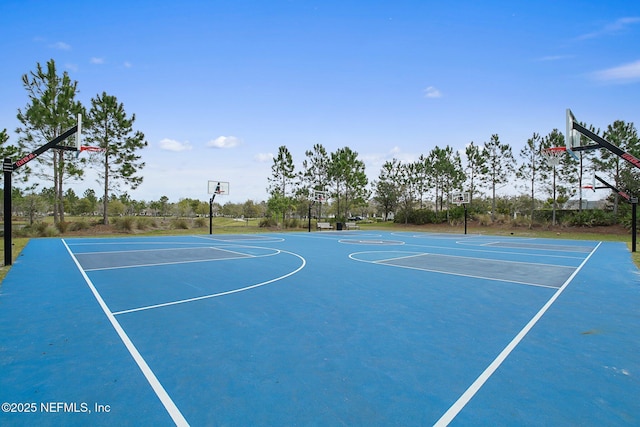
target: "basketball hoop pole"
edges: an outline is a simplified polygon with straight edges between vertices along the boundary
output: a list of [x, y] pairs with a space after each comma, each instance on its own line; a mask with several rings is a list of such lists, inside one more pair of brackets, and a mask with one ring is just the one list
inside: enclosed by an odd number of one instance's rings
[[463, 204], [464, 208], [464, 233], [466, 236], [467, 232], [467, 206], [464, 202]]
[[210, 208], [209, 217], [210, 221], [209, 228], [209, 234], [212, 235], [213, 233], [213, 222], [212, 224], [213, 216], [213, 204], [215, 197], [215, 196], [220, 190], [220, 183], [218, 182], [210, 200]]
[[15, 162], [10, 158], [6, 157], [3, 161], [4, 183], [4, 266], [12, 265], [12, 199], [11, 195], [12, 191], [12, 172], [40, 155], [50, 149], [57, 149], [75, 151], [77, 147], [58, 145], [63, 141], [70, 136], [79, 132], [81, 116], [78, 114], [78, 124], [72, 127], [52, 140], [23, 157]]
[[314, 206], [315, 202], [315, 200], [312, 200], [308, 207], [308, 232], [311, 232], [311, 214], [312, 206]]

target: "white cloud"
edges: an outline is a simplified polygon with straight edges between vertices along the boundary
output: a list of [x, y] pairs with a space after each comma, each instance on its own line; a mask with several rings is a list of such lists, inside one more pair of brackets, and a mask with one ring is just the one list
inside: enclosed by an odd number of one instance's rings
[[616, 33], [620, 32], [624, 30], [628, 27], [634, 24], [640, 23], [640, 17], [625, 17], [619, 19], [612, 23], [606, 25], [600, 29], [593, 32], [582, 35], [576, 38], [579, 40], [583, 40], [596, 38], [610, 34]]
[[93, 64], [104, 64], [104, 58], [93, 57], [90, 59], [90, 63]]
[[206, 147], [219, 148], [232, 148], [237, 146], [242, 142], [239, 138], [232, 136], [220, 136], [215, 139], [208, 142]]
[[68, 44], [64, 42], [57, 42], [51, 45], [51, 47], [55, 49], [64, 50], [71, 50], [71, 46]]
[[271, 153], [259, 153], [254, 156], [254, 160], [256, 160], [258, 162], [263, 163], [271, 161], [274, 157], [275, 156]]
[[424, 96], [427, 98], [438, 98], [443, 97], [441, 93], [437, 88], [433, 86], [428, 86], [424, 91]]
[[130, 62], [126, 61], [125, 61], [123, 65], [126, 68], [131, 68], [133, 66]]
[[640, 60], [634, 62], [603, 70], [593, 73], [593, 76], [598, 80], [614, 82], [626, 82], [635, 81], [640, 79]]
[[192, 149], [191, 145], [188, 141], [182, 142], [176, 140], [165, 138], [160, 141], [160, 147], [162, 150], [171, 151], [175, 152], [188, 151]]

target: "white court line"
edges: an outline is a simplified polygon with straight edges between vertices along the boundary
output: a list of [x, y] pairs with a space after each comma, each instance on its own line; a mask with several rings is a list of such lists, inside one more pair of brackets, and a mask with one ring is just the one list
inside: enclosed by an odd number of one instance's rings
[[[545, 266], [562, 268], [574, 270], [574, 267], [539, 263], [532, 263], [504, 260], [495, 260], [483, 258], [458, 256], [454, 255], [430, 253], [416, 253], [412, 255], [402, 256], [372, 261], [357, 258], [355, 255], [366, 253], [376, 253], [380, 251], [363, 251], [350, 254], [349, 258], [357, 261], [387, 266], [392, 267], [409, 269], [470, 278], [502, 282], [553, 289], [558, 289], [558, 286], [546, 285], [544, 284], [504, 279], [494, 277], [474, 275], [447, 270], [436, 270], [438, 269], [393, 264], [394, 261], [404, 259], [420, 257], [424, 255], [431, 256], [456, 257], [484, 261], [492, 261], [508, 263], [514, 263], [529, 264], [537, 266]], [[399, 250], [395, 252], [401, 253]]]
[[124, 310], [112, 313], [114, 316], [129, 313], [143, 311], [158, 308], [181, 304], [207, 299], [238, 293], [263, 286], [283, 279], [295, 274], [304, 268], [306, 264], [306, 260], [301, 256], [292, 252], [282, 251], [281, 252], [290, 254], [301, 259], [302, 263], [297, 269], [287, 274], [267, 281], [241, 288], [214, 294], [212, 294], [164, 303]]
[[472, 260], [489, 261], [493, 261], [505, 263], [525, 264], [529, 265], [538, 266], [547, 266], [561, 268], [572, 269], [572, 270], [576, 267], [570, 266], [566, 266], [554, 264], [543, 263], [539, 263], [524, 261], [506, 260], [502, 260], [478, 257], [465, 256], [459, 255], [439, 254], [432, 253], [428, 255], [438, 256], [469, 259]]
[[[554, 255], [524, 252], [519, 252], [500, 250], [471, 249], [470, 247], [462, 242], [455, 242], [464, 247], [453, 247], [417, 244], [406, 244], [405, 247], [412, 247], [436, 249], [454, 250], [458, 252], [477, 252], [489, 254], [523, 255], [531, 258], [540, 257], [582, 260], [584, 257], [564, 255]], [[484, 246], [471, 246], [477, 248], [481, 248]], [[516, 249], [522, 249], [521, 247]]]
[[64, 239], [61, 240], [64, 245], [100, 306], [118, 335], [140, 369], [157, 396], [160, 400], [174, 422], [178, 426], [189, 426], [189, 424], [153, 372], [110, 310], [70, 249]]
[[[243, 238], [233, 239], [235, 238], [227, 239], [222, 239], [218, 238], [199, 235], [193, 235], [192, 237], [200, 239], [204, 239], [209, 241], [224, 242], [231, 242], [231, 244], [234, 242], [245, 242], [268, 243], [275, 243], [284, 241], [284, 238], [275, 238], [271, 236], [266, 236], [258, 234], [254, 235], [250, 234], [240, 234], [237, 236], [245, 236], [248, 238]], [[209, 236], [215, 236], [214, 234]], [[259, 238], [253, 238], [254, 236]]]
[[[104, 267], [98, 268], [87, 269], [84, 271], [103, 271], [112, 270], [133, 268], [152, 267], [166, 265], [176, 265], [192, 263], [213, 262], [240, 259], [255, 258], [259, 256], [246, 255], [246, 256], [233, 257], [210, 259], [197, 260], [179, 261], [172, 261], [157, 263], [142, 264], [138, 264], [123, 266]], [[262, 256], [271, 256], [276, 254], [268, 254]]]
[[[84, 252], [78, 253], [81, 255], [106, 254], [116, 254], [131, 253], [154, 252], [169, 251], [174, 252], [178, 251], [193, 250], [212, 249], [217, 250], [238, 254], [251, 257], [252, 255], [245, 254], [237, 251], [233, 251], [228, 249], [211, 246], [200, 246], [196, 247], [192, 247], [170, 248], [161, 248], [128, 250], [114, 251], [106, 251]], [[242, 247], [242, 245], [238, 245]]]
[[204, 243], [192, 242], [166, 241], [142, 241], [120, 242], [103, 242], [94, 241], [90, 242], [69, 242], [66, 244], [70, 247], [83, 246], [115, 246], [138, 245], [202, 245], [211, 245], [211, 242]]
[[516, 347], [564, 291], [603, 242], [599, 242], [574, 272], [527, 324], [502, 351], [494, 360], [469, 387], [447, 411], [442, 416], [434, 425], [434, 427], [443, 427], [448, 425], [460, 412], [493, 374]]
[[[205, 247], [203, 248], [181, 248], [184, 249], [214, 249], [223, 251], [241, 256], [236, 257], [203, 259], [180, 261], [171, 261], [155, 263], [125, 265], [121, 266], [105, 267], [93, 268], [85, 269], [85, 271], [104, 271], [122, 269], [132, 268], [151, 267], [167, 265], [176, 265], [192, 263], [212, 262], [244, 259], [259, 258], [277, 255], [282, 251], [275, 249], [268, 248], [274, 252], [261, 255], [255, 255], [214, 247]], [[139, 252], [137, 251], [108, 251], [104, 254], [118, 253]], [[99, 252], [85, 252], [80, 255], [94, 254]], [[253, 246], [240, 246], [250, 248]]]
[[[509, 242], [504, 240], [502, 241], [493, 241], [480, 244], [472, 244], [462, 241], [455, 243], [465, 246], [471, 246], [492, 248], [492, 247], [508, 249], [510, 248], [515, 249], [528, 249], [534, 251], [560, 252], [575, 253], [587, 253], [579, 248], [589, 248], [586, 246], [576, 246], [575, 249], [571, 249], [570, 245], [552, 245], [540, 244], [536, 247], [525, 247], [514, 245], [509, 246], [509, 243], [520, 243], [518, 242]], [[547, 247], [541, 247], [543, 246], [549, 246]]]
[[526, 282], [504, 279], [467, 274], [454, 272], [453, 271], [439, 270], [417, 267], [408, 266], [391, 264], [392, 263], [385, 263], [385, 260], [377, 261], [368, 261], [355, 258], [351, 258], [357, 261], [397, 268], [408, 269], [429, 272], [447, 275], [450, 275], [475, 279], [479, 279], [512, 284], [516, 284], [530, 286], [554, 289], [558, 289], [558, 286], [545, 285], [543, 284]]
[[288, 237], [295, 237], [309, 239], [329, 240], [334, 241], [338, 238], [348, 239], [357, 236], [358, 238], [379, 237], [383, 236], [380, 234], [375, 234], [367, 233], [363, 231], [358, 232], [356, 231], [352, 231], [353, 234], [345, 234], [348, 232], [336, 231], [322, 231], [324, 232], [301, 233], [292, 233], [285, 235]]

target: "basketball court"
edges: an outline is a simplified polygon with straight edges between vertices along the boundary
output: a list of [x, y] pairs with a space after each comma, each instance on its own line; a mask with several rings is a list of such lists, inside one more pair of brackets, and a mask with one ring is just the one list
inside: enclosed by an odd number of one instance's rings
[[640, 342], [638, 338], [640, 295], [638, 272], [624, 243], [456, 234], [325, 231], [316, 232], [158, 237], [31, 239], [0, 288], [1, 425], [558, 425], [638, 425], [640, 421]]

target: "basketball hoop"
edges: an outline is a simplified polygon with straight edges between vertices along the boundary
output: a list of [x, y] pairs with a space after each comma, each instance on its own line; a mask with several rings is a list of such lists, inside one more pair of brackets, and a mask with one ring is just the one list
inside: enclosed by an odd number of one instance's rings
[[100, 147], [90, 146], [80, 146], [80, 152], [86, 151], [91, 152], [101, 152], [106, 150]]
[[546, 148], [541, 150], [541, 154], [549, 165], [555, 167], [559, 165], [562, 159], [562, 157], [566, 152], [566, 147], [552, 147]]
[[106, 151], [104, 148], [92, 146], [81, 146], [83, 145], [79, 146], [76, 152], [76, 158], [78, 158], [81, 152], [85, 152], [84, 151], [92, 153], [97, 152], [102, 152]]

